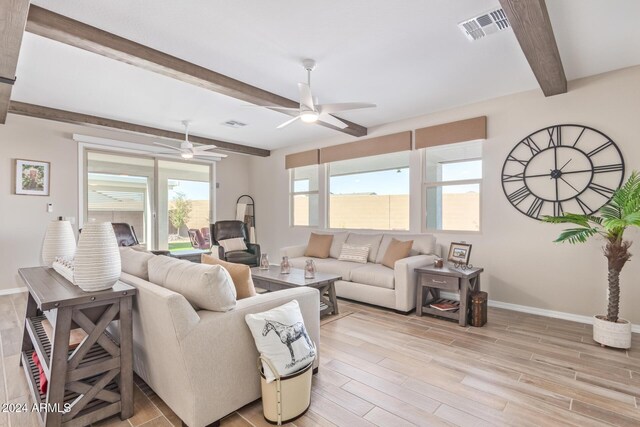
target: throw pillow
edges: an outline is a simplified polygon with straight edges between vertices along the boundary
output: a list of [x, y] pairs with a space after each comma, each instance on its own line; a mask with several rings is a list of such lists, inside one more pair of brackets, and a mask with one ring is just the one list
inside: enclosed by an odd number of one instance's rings
[[149, 280], [153, 283], [183, 295], [195, 310], [206, 309], [204, 310], [224, 312], [234, 308], [236, 304], [236, 290], [230, 275], [222, 266], [214, 265], [198, 264], [183, 260], [179, 260], [164, 256], [155, 256], [148, 261], [149, 273]]
[[240, 251], [244, 251], [248, 249], [243, 238], [239, 237], [240, 238], [234, 238], [221, 240], [217, 242], [224, 248], [225, 252]]
[[[297, 299], [265, 312], [245, 315], [245, 320], [254, 338], [257, 348], [261, 355], [269, 359], [281, 376], [296, 372], [313, 362], [316, 355], [316, 350], [306, 330]], [[268, 384], [276, 378], [267, 365], [263, 363], [263, 370]]]
[[331, 245], [333, 239], [333, 235], [329, 235], [312, 233], [310, 235], [308, 244], [304, 254], [305, 257], [309, 257], [322, 258], [324, 259], [329, 257]]
[[368, 261], [374, 263], [379, 249], [383, 234], [369, 234], [349, 233], [349, 234], [346, 240], [347, 244], [359, 246], [369, 245], [370, 249], [368, 257]]
[[204, 254], [200, 257], [203, 264], [214, 265], [219, 265], [226, 269], [230, 275], [236, 290], [238, 300], [257, 295], [253, 280], [252, 279], [250, 267], [247, 265], [227, 262], [210, 255]]
[[144, 280], [149, 280], [148, 261], [156, 255], [148, 252], [144, 252], [128, 247], [120, 247], [121, 267], [122, 271], [128, 274], [130, 274]]
[[388, 246], [384, 256], [382, 260], [382, 265], [393, 269], [396, 261], [408, 257], [410, 253], [413, 244], [413, 240], [405, 241], [401, 241], [394, 239], [392, 239]]
[[343, 244], [341, 252], [338, 259], [340, 261], [345, 261], [366, 264], [368, 255], [371, 247], [370, 245], [351, 245], [347, 243]]

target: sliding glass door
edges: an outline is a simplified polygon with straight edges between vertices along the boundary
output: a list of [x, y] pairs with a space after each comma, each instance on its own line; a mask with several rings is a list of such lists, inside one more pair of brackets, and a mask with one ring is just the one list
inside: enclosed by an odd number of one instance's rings
[[167, 249], [173, 252], [194, 249], [189, 236], [189, 231], [204, 233], [203, 229], [208, 229], [213, 218], [212, 193], [212, 164], [158, 159], [152, 157], [86, 150], [85, 220], [91, 218], [101, 221], [128, 223], [134, 227], [139, 241], [149, 249]]
[[154, 247], [153, 207], [154, 203], [154, 159], [141, 157], [117, 155], [98, 152], [87, 152], [87, 158], [86, 205], [85, 218], [91, 218], [99, 221], [128, 223], [133, 226], [139, 241], [149, 249]]
[[168, 249], [173, 252], [193, 249], [189, 234], [189, 230], [193, 233], [199, 232], [204, 235], [211, 222], [211, 191], [210, 180], [211, 174], [210, 165], [159, 160], [158, 165], [158, 179], [159, 197], [158, 216], [160, 249]]

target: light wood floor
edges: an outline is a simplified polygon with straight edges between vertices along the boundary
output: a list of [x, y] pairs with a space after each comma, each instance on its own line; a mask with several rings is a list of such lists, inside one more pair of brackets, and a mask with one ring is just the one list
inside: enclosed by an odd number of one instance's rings
[[[321, 331], [321, 368], [314, 380], [311, 409], [305, 416], [295, 422], [295, 426], [357, 426], [454, 425], [479, 427], [493, 425], [536, 426], [568, 425], [583, 426], [605, 425], [640, 426], [640, 336], [634, 335], [634, 345], [630, 352], [601, 348], [591, 340], [591, 327], [583, 324], [497, 309], [489, 309], [489, 324], [482, 328], [461, 328], [455, 323], [430, 317], [407, 316], [340, 300], [341, 317], [325, 319]], [[27, 385], [18, 362], [25, 294], [0, 297], [0, 328], [2, 365], [0, 388], [0, 402], [29, 402]], [[138, 378], [135, 396], [135, 416], [124, 422], [115, 417], [100, 424], [126, 427], [180, 425], [180, 419]], [[223, 420], [222, 426], [266, 426], [258, 400]], [[0, 426], [38, 426], [37, 415], [0, 413]]]

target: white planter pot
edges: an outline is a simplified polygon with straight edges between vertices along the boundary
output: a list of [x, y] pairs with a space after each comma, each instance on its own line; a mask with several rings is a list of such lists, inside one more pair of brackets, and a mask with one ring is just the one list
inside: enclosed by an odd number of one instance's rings
[[111, 288], [119, 279], [121, 272], [121, 260], [116, 238], [111, 223], [107, 222], [102, 223], [90, 222], [83, 228], [78, 241], [78, 245], [75, 258], [74, 283], [85, 291], [97, 291]]
[[69, 221], [55, 220], [49, 223], [47, 229], [44, 240], [42, 250], [42, 260], [45, 266], [51, 267], [56, 257], [73, 259], [76, 251], [76, 243], [73, 230]]
[[617, 323], [607, 321], [605, 316], [601, 315], [594, 316], [593, 335], [593, 340], [605, 346], [616, 348], [627, 349], [631, 347], [632, 328], [630, 322], [620, 318]]

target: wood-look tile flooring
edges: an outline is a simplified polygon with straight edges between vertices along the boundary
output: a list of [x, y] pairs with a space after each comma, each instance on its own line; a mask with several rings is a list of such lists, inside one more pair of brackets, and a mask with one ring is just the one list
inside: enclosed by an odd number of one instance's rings
[[[602, 348], [591, 340], [591, 326], [577, 323], [498, 309], [489, 309], [489, 324], [481, 328], [461, 328], [455, 323], [430, 317], [408, 316], [340, 300], [341, 317], [324, 319], [321, 329], [321, 372], [314, 378], [311, 409], [306, 415], [295, 422], [295, 426], [362, 426], [453, 425], [478, 427], [492, 425], [537, 426], [567, 425], [584, 426], [607, 425], [640, 426], [640, 336], [634, 335], [633, 349], [626, 351]], [[25, 298], [23, 294], [0, 297], [0, 328], [2, 365], [0, 386], [0, 402], [28, 402], [28, 388], [18, 361]], [[116, 417], [99, 424], [127, 427], [180, 425], [180, 419], [138, 378], [135, 393], [135, 416], [125, 422]], [[268, 426], [262, 417], [260, 400], [223, 419], [222, 426]], [[37, 414], [0, 414], [0, 426], [38, 426]]]

